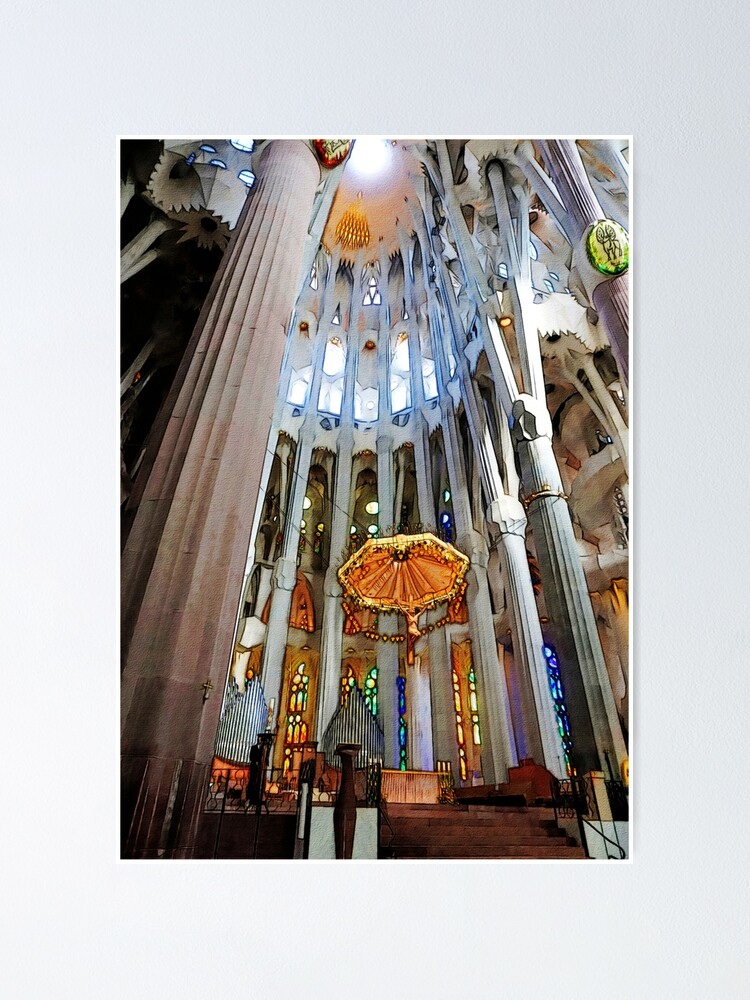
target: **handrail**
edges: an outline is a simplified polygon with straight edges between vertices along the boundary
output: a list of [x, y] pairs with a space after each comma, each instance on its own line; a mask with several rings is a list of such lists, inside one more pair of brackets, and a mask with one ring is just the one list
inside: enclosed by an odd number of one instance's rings
[[[552, 777], [550, 788], [556, 823], [558, 819], [558, 811], [563, 818], [577, 818], [581, 842], [587, 856], [591, 858], [585, 828], [587, 826], [605, 842], [619, 852], [619, 860], [626, 859], [627, 855], [618, 840], [613, 840], [604, 833], [603, 824], [593, 786], [588, 785], [586, 777], [571, 777], [562, 781]], [[612, 785], [617, 784], [613, 779], [606, 783], [608, 797], [612, 800]], [[612, 819], [615, 837], [618, 837], [614, 809]], [[618, 860], [607, 849], [607, 859]], [[600, 829], [594, 825], [598, 821]]]
[[[627, 856], [621, 845], [612, 840], [603, 831], [603, 829], [599, 830], [595, 827], [591, 821], [582, 816], [580, 818], [581, 822], [590, 827], [599, 836], [605, 841], [610, 844], [618, 850], [620, 854], [620, 859], [626, 859]], [[617, 859], [608, 854], [608, 859], [615, 860]], [[601, 818], [598, 822], [602, 823]]]

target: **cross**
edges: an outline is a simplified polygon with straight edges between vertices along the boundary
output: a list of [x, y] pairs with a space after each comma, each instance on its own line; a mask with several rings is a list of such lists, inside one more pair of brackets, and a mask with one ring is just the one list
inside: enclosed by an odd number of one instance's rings
[[213, 688], [213, 685], [209, 678], [203, 683], [202, 687], [204, 691], [203, 701], [206, 701], [208, 699], [210, 692]]

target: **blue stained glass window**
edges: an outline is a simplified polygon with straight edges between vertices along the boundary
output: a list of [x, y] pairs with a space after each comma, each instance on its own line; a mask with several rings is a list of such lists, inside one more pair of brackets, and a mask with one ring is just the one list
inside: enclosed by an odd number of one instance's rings
[[244, 182], [248, 187], [252, 186], [255, 180], [255, 176], [250, 170], [244, 169], [238, 172], [238, 178]]
[[205, 144], [200, 146], [200, 150], [206, 152], [213, 153], [217, 152], [216, 148], [209, 144]]
[[219, 159], [213, 159], [209, 161], [209, 165], [212, 165], [218, 168], [226, 169], [227, 165], [223, 160]]
[[562, 683], [560, 675], [558, 662], [554, 648], [548, 645], [543, 645], [543, 651], [547, 662], [549, 685], [557, 719], [558, 730], [561, 738], [563, 753], [567, 774], [572, 777], [573, 771], [570, 759], [570, 753], [572, 749], [572, 740], [567, 712], [564, 700]]
[[405, 677], [397, 676], [398, 706], [399, 719], [398, 726], [399, 748], [399, 769], [403, 771], [407, 769], [407, 726], [405, 718], [406, 707], [405, 700]]

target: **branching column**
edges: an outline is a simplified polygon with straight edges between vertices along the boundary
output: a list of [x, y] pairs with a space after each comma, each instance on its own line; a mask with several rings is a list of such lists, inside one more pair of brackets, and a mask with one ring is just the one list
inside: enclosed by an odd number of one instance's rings
[[619, 764], [627, 754], [573, 528], [552, 446], [552, 426], [546, 407], [530, 397], [524, 396], [515, 403], [513, 434], [520, 459], [529, 517], [536, 541], [547, 610], [558, 647], [560, 665], [573, 739], [573, 760], [580, 773], [602, 766], [605, 750], [614, 755]]
[[290, 497], [287, 507], [283, 533], [282, 552], [274, 568], [270, 609], [262, 657], [261, 680], [267, 702], [274, 698], [273, 723], [277, 719], [281, 708], [280, 697], [283, 667], [285, 659], [292, 597], [296, 581], [297, 562], [303, 507], [312, 455], [312, 429], [304, 427], [297, 448]]
[[[397, 678], [399, 674], [399, 656], [398, 643], [388, 641], [378, 643], [377, 654], [379, 699], [379, 715], [385, 738], [385, 766], [398, 768], [399, 764], [398, 719], [398, 699]], [[377, 439], [377, 452], [378, 474], [377, 481], [380, 524], [387, 526], [392, 522], [394, 502], [393, 475], [393, 444], [391, 436], [381, 433]], [[396, 616], [384, 615], [379, 617], [379, 632], [384, 635], [396, 634], [397, 629]], [[383, 385], [389, 370], [387, 365], [380, 368], [381, 390], [380, 413], [383, 413]], [[408, 702], [409, 692], [407, 683], [406, 697]]]
[[[350, 511], [350, 501], [352, 478], [352, 451], [353, 439], [351, 427], [347, 424], [339, 435], [330, 550], [330, 564], [326, 572], [324, 584], [324, 601], [322, 622], [317, 737], [320, 742], [339, 704], [340, 696], [342, 642], [344, 619], [341, 587], [338, 581], [337, 570], [348, 541], [351, 522]], [[351, 405], [351, 394], [345, 386], [344, 406]]]

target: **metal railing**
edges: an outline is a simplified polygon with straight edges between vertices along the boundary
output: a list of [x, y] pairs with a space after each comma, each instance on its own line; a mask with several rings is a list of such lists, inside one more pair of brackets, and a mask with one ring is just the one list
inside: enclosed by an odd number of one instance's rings
[[[251, 780], [250, 768], [243, 767], [218, 767], [211, 770], [204, 807], [205, 812], [217, 815], [218, 819], [214, 845], [213, 856], [218, 856], [225, 815], [256, 815], [252, 856], [256, 857], [259, 828], [263, 815], [296, 815], [299, 825], [300, 789], [301, 783], [307, 783], [310, 793], [304, 796], [304, 806], [307, 814], [303, 821], [304, 839], [304, 858], [309, 847], [309, 811], [313, 805], [335, 805], [341, 781], [341, 770], [321, 760], [321, 756], [303, 762], [300, 768], [271, 767], [266, 769], [262, 795], [259, 802]], [[354, 770], [356, 804], [379, 808], [381, 803], [381, 761], [371, 759], [365, 767]]]
[[594, 835], [604, 842], [608, 859], [615, 860], [625, 859], [627, 855], [619, 841], [616, 823], [628, 818], [628, 792], [622, 782], [611, 779], [604, 781], [609, 801], [613, 824], [614, 840], [605, 833], [592, 778], [575, 776], [564, 780], [552, 779], [550, 783], [552, 802], [556, 821], [560, 819], [577, 819], [581, 842], [588, 858], [592, 856], [589, 849], [588, 837]]

